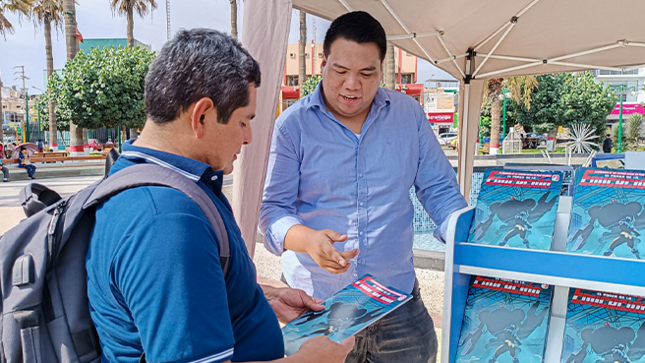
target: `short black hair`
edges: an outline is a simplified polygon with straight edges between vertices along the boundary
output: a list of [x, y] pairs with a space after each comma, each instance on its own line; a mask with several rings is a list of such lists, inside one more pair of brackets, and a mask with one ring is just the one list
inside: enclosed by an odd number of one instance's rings
[[382, 26], [376, 19], [366, 12], [362, 11], [356, 11], [347, 13], [335, 19], [330, 26], [325, 36], [323, 47], [325, 56], [329, 57], [332, 43], [339, 38], [350, 40], [359, 43], [375, 43], [379, 50], [380, 61], [384, 60], [387, 48], [387, 43], [386, 34]]
[[248, 105], [250, 96], [248, 90], [249, 83], [254, 83], [256, 87], [260, 87], [261, 75], [259, 63], [241, 46], [239, 41], [224, 33], [209, 29], [194, 29], [190, 30], [180, 30], [174, 38], [165, 44], [151, 66], [145, 80], [145, 98], [146, 116], [155, 123], [171, 122], [201, 98], [207, 97], [212, 100], [217, 110], [218, 123], [226, 124], [235, 110]]

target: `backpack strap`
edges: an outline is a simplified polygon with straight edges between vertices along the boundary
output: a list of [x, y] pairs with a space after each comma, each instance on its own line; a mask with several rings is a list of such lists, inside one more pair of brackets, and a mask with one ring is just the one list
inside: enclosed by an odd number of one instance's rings
[[20, 190], [19, 197], [20, 203], [27, 217], [31, 216], [62, 199], [62, 197], [56, 192], [41, 184], [35, 183], [31, 183]]
[[220, 213], [211, 198], [195, 182], [175, 171], [155, 164], [146, 164], [131, 165], [105, 179], [99, 184], [83, 206], [86, 209], [103, 202], [125, 190], [138, 187], [149, 186], [158, 186], [172, 188], [184, 193], [200, 207], [215, 230], [218, 237], [220, 250], [220, 261], [225, 278], [228, 272], [230, 256], [230, 248], [228, 234]]

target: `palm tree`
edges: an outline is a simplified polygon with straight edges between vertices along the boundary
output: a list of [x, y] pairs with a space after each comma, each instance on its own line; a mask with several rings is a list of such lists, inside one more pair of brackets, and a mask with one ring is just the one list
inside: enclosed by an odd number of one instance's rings
[[[134, 37], [133, 33], [134, 25], [134, 12], [136, 11], [142, 19], [148, 12], [157, 7], [157, 4], [155, 0], [110, 0], [110, 4], [113, 11], [117, 11], [119, 14], [126, 15], [127, 19], [127, 43], [129, 47], [134, 47]], [[122, 131], [127, 138], [126, 127], [122, 125]], [[130, 138], [136, 138], [136, 131], [130, 134]]]
[[533, 90], [539, 86], [536, 76], [518, 76], [505, 79], [501, 78], [492, 79], [488, 80], [484, 96], [487, 97], [491, 105], [491, 129], [490, 146], [489, 151], [491, 155], [499, 153], [499, 137], [501, 121], [502, 88], [506, 87], [510, 90], [511, 96], [518, 104], [521, 102], [530, 110], [531, 95]]
[[[51, 27], [53, 22], [55, 28], [58, 29], [62, 27], [62, 9], [63, 7], [62, 0], [38, 0], [34, 5], [33, 11], [35, 16], [34, 22], [43, 25], [46, 44], [47, 74], [49, 79], [53, 72], [53, 57], [52, 44]], [[57, 134], [57, 123], [55, 113], [55, 104], [53, 100], [49, 101], [49, 145], [58, 145]]]
[[237, 39], [238, 35], [237, 28], [237, 1], [235, 0], [230, 0], [231, 10], [231, 36], [236, 39]]
[[[75, 7], [75, 0], [63, 0], [63, 8], [65, 27], [67, 57], [68, 61], [73, 60], [79, 49], [78, 42], [76, 35], [77, 27]], [[81, 155], [84, 153], [83, 146], [83, 129], [78, 127], [72, 122], [70, 122], [70, 155], [75, 156]]]
[[127, 19], [127, 42], [128, 46], [133, 47], [134, 45], [134, 37], [133, 33], [134, 25], [134, 12], [136, 11], [142, 19], [148, 12], [157, 7], [157, 4], [155, 0], [110, 0], [110, 5], [113, 11], [117, 11], [120, 15], [126, 15]]
[[[6, 34], [14, 34], [13, 26], [9, 20], [5, 16], [6, 13], [16, 13], [20, 16], [24, 15], [28, 16], [34, 1], [35, 0], [0, 0], [0, 34], [6, 39]], [[4, 140], [2, 125], [4, 121], [3, 118], [0, 122], [0, 143]], [[2, 100], [0, 96], [0, 110], [2, 109]], [[0, 79], [0, 91], [2, 87], [2, 82]], [[0, 119], [2, 114], [0, 111]]]
[[396, 86], [395, 57], [393, 44], [391, 42], [387, 42], [387, 49], [384, 61], [384, 67], [383, 83], [385, 84], [385, 88], [392, 90], [394, 90]]
[[[305, 81], [307, 77], [306, 70], [306, 52], [307, 36], [306, 17], [306, 13], [300, 10], [300, 42], [299, 73], [299, 77], [300, 97], [304, 97], [304, 90], [303, 86]], [[312, 68], [312, 70], [312, 76], [314, 73]], [[313, 49], [312, 51], [312, 58], [313, 56]]]

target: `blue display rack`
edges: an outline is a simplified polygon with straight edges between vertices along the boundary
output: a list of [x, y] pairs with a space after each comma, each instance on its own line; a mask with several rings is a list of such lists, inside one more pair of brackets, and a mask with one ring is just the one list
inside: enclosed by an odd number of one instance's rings
[[560, 197], [556, 220], [552, 251], [528, 250], [466, 243], [475, 207], [469, 207], [454, 213], [451, 217], [447, 235], [445, 266], [445, 281], [441, 363], [455, 363], [457, 347], [460, 335], [471, 275], [479, 275], [549, 284], [555, 286], [549, 325], [549, 333], [544, 359], [544, 363], [559, 363], [563, 338], [569, 288], [582, 288], [623, 294], [645, 296], [645, 261], [566, 253], [565, 248], [571, 208], [571, 197]]

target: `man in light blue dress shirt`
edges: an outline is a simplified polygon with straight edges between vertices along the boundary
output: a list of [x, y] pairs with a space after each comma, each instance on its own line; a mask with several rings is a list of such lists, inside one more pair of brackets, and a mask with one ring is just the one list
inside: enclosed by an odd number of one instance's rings
[[386, 284], [414, 295], [414, 299], [357, 335], [355, 346], [345, 362], [432, 362], [436, 360], [437, 343], [432, 320], [421, 300], [413, 264], [413, 206], [408, 192], [413, 185], [418, 198], [437, 225], [436, 236], [443, 241], [450, 213], [467, 206], [459, 191], [454, 172], [431, 130], [423, 110], [416, 100], [406, 95], [380, 88], [386, 45], [385, 33], [379, 22], [365, 12], [352, 12], [339, 17], [331, 25], [324, 40], [323, 79], [314, 92], [288, 109], [277, 119], [273, 135], [259, 225], [265, 236], [265, 245], [272, 253], [283, 256], [283, 272], [287, 283], [318, 298], [326, 298], [368, 272]]

